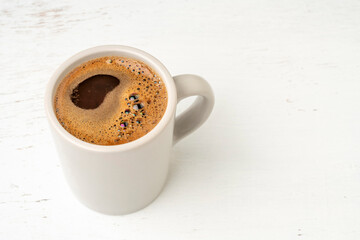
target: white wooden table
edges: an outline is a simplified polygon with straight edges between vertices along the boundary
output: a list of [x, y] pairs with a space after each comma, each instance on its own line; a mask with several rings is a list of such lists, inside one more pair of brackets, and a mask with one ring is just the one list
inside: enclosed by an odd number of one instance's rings
[[[0, 8], [0, 239], [73, 240], [190, 239], [325, 239], [360, 240], [360, 1], [338, 1], [267, 1], [263, 0], [231, 1], [48, 1], [19, 1], [1, 0]], [[78, 203], [69, 190], [64, 180], [49, 132], [43, 106], [45, 84], [56, 67], [76, 52], [95, 45], [116, 44], [129, 45], [145, 50], [161, 60], [174, 75], [182, 73], [195, 73], [206, 78], [215, 90], [216, 104], [213, 114], [205, 125], [174, 148], [168, 183], [159, 198], [144, 210], [125, 216], [105, 216], [89, 210]]]

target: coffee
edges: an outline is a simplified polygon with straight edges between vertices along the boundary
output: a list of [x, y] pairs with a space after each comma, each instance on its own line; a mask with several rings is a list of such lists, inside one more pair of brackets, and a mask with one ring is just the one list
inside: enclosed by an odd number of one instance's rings
[[86, 142], [102, 145], [114, 145], [127, 143], [142, 137], [154, 128], [164, 115], [167, 105], [167, 91], [165, 85], [159, 75], [152, 69], [143, 62], [133, 59], [122, 57], [109, 56], [94, 59], [82, 64], [74, 69], [64, 77], [57, 88], [54, 100], [54, 105], [56, 116], [61, 125], [72, 135]]

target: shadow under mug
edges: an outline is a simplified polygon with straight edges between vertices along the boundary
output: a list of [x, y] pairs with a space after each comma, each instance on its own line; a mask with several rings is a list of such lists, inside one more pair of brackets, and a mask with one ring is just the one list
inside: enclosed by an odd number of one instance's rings
[[[101, 213], [112, 215], [118, 215], [131, 213], [145, 207], [157, 197], [163, 188], [169, 170], [170, 152], [173, 145], [202, 125], [210, 115], [214, 105], [214, 94], [209, 84], [201, 77], [194, 75], [181, 75], [172, 77], [162, 63], [148, 53], [132, 47], [117, 45], [108, 45], [87, 49], [73, 56], [62, 64], [55, 72], [48, 83], [45, 96], [45, 109], [56, 148], [60, 157], [61, 165], [66, 179], [74, 195], [87, 207]], [[142, 61], [158, 73], [165, 84], [168, 94], [168, 102], [166, 110], [161, 120], [149, 133], [138, 139], [129, 143], [110, 146], [97, 145], [85, 142], [73, 136], [64, 129], [57, 120], [54, 109], [54, 95], [57, 87], [66, 74], [79, 65], [92, 59], [106, 56], [118, 56], [132, 58]], [[184, 112], [176, 116], [176, 106], [179, 101], [189, 96], [198, 96], [192, 105]]]

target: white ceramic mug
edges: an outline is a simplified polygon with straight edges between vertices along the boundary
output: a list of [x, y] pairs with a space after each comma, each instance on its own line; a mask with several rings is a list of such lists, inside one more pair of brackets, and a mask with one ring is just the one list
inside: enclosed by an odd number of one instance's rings
[[[45, 108], [56, 147], [59, 154], [64, 174], [73, 192], [80, 201], [89, 208], [102, 213], [114, 215], [131, 213], [145, 207], [155, 199], [161, 191], [165, 183], [169, 167], [169, 156], [172, 146], [203, 124], [209, 116], [213, 108], [214, 102], [214, 97], [211, 87], [203, 78], [193, 75], [181, 75], [172, 77], [161, 62], [146, 52], [131, 47], [116, 45], [110, 45], [91, 48], [76, 54], [65, 62], [55, 71], [48, 84], [45, 97]], [[120, 145], [106, 146], [91, 144], [78, 139], [66, 131], [57, 120], [54, 110], [54, 95], [58, 85], [67, 73], [82, 63], [102, 56], [121, 56], [136, 59], [145, 63], [158, 73], [164, 82], [168, 93], [168, 102], [166, 111], [157, 126], [146, 135], [132, 142]], [[176, 106], [178, 102], [189, 96], [198, 96], [194, 103], [184, 112], [178, 116], [175, 116]]]

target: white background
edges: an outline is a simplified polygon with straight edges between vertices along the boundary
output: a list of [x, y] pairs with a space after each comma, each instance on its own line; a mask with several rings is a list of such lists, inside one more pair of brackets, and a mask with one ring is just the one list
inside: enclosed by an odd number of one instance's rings
[[[178, 239], [327, 239], [360, 239], [360, 2], [355, 0], [343, 1], [308, 0], [290, 1], [249, 0], [245, 1], [67, 1], [2, 1], [0, 8], [0, 239], [55, 239], [120, 240], [143, 239], [169, 240]], [[141, 211], [125, 216], [107, 216], [96, 213], [82, 206], [71, 194], [64, 180], [48, 128], [43, 107], [45, 85], [56, 67], [73, 54], [87, 48], [104, 44], [116, 44], [129, 45], [147, 51], [162, 61], [172, 74], [195, 73], [207, 79], [214, 88], [216, 99], [215, 110], [204, 126], [174, 147], [168, 184], [156, 201]]]

